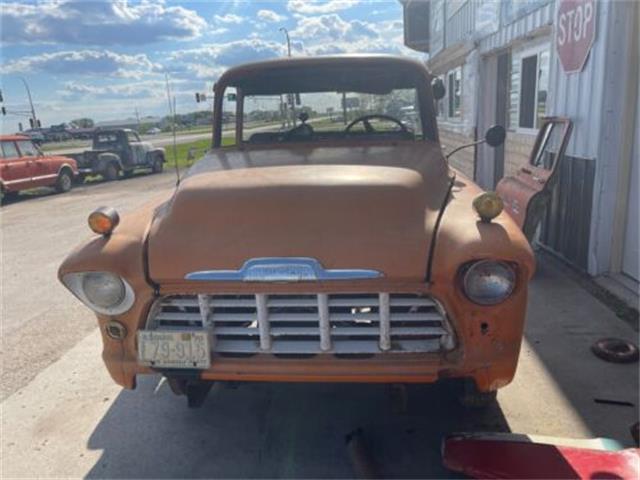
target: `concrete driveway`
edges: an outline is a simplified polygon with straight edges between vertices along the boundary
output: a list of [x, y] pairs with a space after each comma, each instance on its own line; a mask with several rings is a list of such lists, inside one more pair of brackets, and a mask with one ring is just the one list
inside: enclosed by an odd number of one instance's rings
[[[167, 478], [214, 477], [353, 477], [345, 446], [345, 434], [362, 427], [382, 477], [455, 477], [441, 467], [439, 442], [444, 434], [462, 430], [489, 430], [584, 438], [604, 435], [631, 444], [628, 428], [638, 417], [638, 364], [614, 365], [595, 358], [588, 349], [594, 340], [610, 335], [637, 341], [637, 333], [607, 308], [566, 276], [553, 260], [542, 259], [531, 286], [526, 337], [515, 382], [499, 392], [497, 405], [484, 412], [466, 411], [456, 406], [448, 386], [409, 386], [405, 404], [390, 387], [379, 385], [279, 384], [250, 384], [215, 387], [201, 410], [187, 410], [185, 398], [175, 397], [158, 377], [140, 378], [137, 391], [123, 391], [111, 382], [100, 360], [100, 340], [92, 315], [57, 283], [54, 270], [73, 245], [88, 234], [85, 215], [94, 207], [108, 203], [124, 211], [137, 207], [156, 193], [169, 191], [174, 181], [169, 173], [79, 188], [72, 193], [18, 201], [0, 211], [2, 231], [2, 431], [0, 449], [2, 478], [33, 477]], [[597, 403], [596, 399], [620, 403]]]

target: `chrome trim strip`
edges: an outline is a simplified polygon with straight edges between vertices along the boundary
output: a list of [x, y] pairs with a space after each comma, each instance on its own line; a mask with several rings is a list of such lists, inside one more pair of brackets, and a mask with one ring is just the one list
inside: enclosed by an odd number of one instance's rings
[[256, 301], [257, 323], [258, 323], [260, 342], [260, 348], [265, 351], [270, 350], [271, 346], [270, 328], [266, 294], [255, 294]]
[[207, 270], [191, 272], [184, 276], [186, 280], [203, 281], [232, 281], [255, 282], [289, 282], [335, 280], [345, 280], [378, 278], [383, 276], [382, 272], [370, 269], [325, 269], [317, 259], [308, 257], [265, 257], [247, 260], [239, 270]]
[[379, 330], [380, 334], [379, 345], [381, 350], [386, 351], [391, 349], [391, 342], [390, 335], [391, 337], [390, 324], [390, 302], [389, 293], [379, 293], [379, 317], [380, 323]]
[[330, 317], [328, 295], [323, 293], [317, 295], [319, 322], [320, 344], [321, 351], [329, 351], [331, 348], [331, 332]]

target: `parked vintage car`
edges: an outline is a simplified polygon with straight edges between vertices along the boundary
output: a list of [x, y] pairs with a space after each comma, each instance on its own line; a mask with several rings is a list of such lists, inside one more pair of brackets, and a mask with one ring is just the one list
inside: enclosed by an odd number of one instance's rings
[[[58, 269], [61, 282], [97, 315], [104, 342], [103, 359], [116, 383], [134, 389], [137, 375], [159, 372], [166, 376], [174, 392], [187, 395], [191, 407], [200, 404], [212, 381], [253, 381], [429, 383], [444, 379], [459, 379], [466, 404], [489, 402], [514, 377], [523, 333], [528, 282], [534, 271], [534, 258], [526, 238], [507, 214], [501, 212], [500, 198], [484, 191], [448, 165], [440, 147], [430, 74], [420, 62], [391, 56], [337, 56], [333, 57], [281, 59], [234, 67], [223, 74], [215, 85], [213, 150], [191, 168], [176, 190], [121, 218], [107, 206], [89, 215], [89, 226], [98, 234], [73, 252]], [[334, 106], [338, 112], [343, 98], [359, 97], [358, 107], [344, 125], [329, 121], [308, 121], [305, 113], [293, 129], [276, 126], [246, 131], [243, 112], [250, 105], [275, 105], [293, 91], [302, 107]], [[235, 145], [223, 147], [223, 103], [235, 100]], [[418, 114], [413, 130], [392, 115], [402, 105], [413, 105]]]
[[10, 196], [17, 195], [19, 191], [44, 186], [52, 186], [59, 192], [66, 192], [72, 189], [74, 178], [79, 174], [75, 160], [64, 156], [52, 155], [44, 155], [34, 143], [27, 137], [19, 135], [0, 136], [0, 202]]
[[139, 169], [151, 170], [154, 174], [162, 172], [165, 160], [165, 152], [163, 148], [154, 146], [149, 142], [143, 142], [135, 131], [128, 129], [96, 129], [93, 134], [92, 149], [79, 154], [70, 153], [69, 156], [77, 161], [81, 177], [92, 175], [101, 175], [105, 180], [110, 181], [118, 179], [120, 175], [129, 176]]

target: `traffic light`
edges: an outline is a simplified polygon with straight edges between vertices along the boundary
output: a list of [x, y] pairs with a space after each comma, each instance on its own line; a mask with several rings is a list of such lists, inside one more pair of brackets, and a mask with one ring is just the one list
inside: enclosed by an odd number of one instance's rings
[[35, 124], [34, 121], [34, 119], [33, 118], [29, 118], [30, 127], [33, 129]]
[[0, 102], [1, 102], [5, 101], [3, 99], [2, 90], [0, 90]]
[[37, 123], [37, 127], [40, 128], [41, 128], [41, 122], [38, 118]]
[[1, 108], [1, 112], [3, 116], [7, 114], [6, 109], [3, 105]]

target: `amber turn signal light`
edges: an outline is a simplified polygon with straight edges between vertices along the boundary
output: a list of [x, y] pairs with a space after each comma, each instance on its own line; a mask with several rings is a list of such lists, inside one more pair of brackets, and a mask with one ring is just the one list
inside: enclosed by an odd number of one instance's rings
[[503, 201], [497, 193], [493, 192], [485, 192], [476, 197], [473, 202], [473, 207], [483, 222], [490, 222], [502, 212], [504, 207]]
[[88, 223], [91, 230], [98, 234], [106, 236], [110, 235], [117, 226], [119, 222], [119, 215], [115, 209], [110, 207], [100, 207], [91, 213], [88, 218]]

